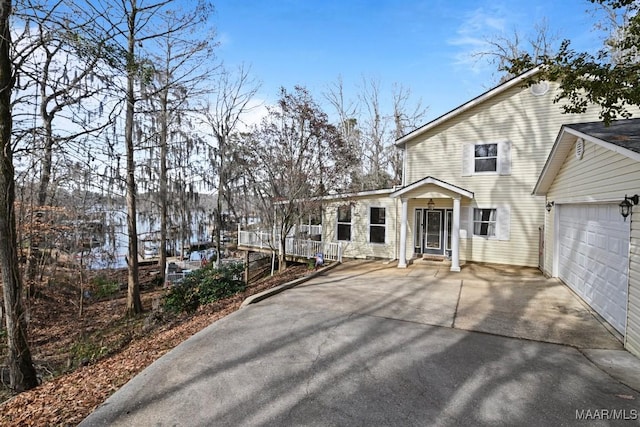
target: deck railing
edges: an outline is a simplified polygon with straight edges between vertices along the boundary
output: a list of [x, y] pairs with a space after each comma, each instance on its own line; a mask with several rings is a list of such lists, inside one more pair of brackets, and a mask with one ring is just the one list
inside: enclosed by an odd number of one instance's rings
[[[285, 251], [286, 255], [306, 258], [314, 258], [317, 253], [322, 253], [325, 260], [342, 262], [342, 247], [341, 242], [326, 242], [304, 239], [297, 239], [293, 237], [287, 237], [285, 240]], [[278, 250], [279, 246], [278, 236], [276, 236], [272, 233], [256, 231], [238, 231], [238, 245], [260, 249], [267, 249]]]
[[274, 234], [272, 233], [260, 231], [238, 231], [238, 245], [243, 246], [255, 247], [263, 249], [264, 248], [277, 248], [277, 241], [278, 235], [274, 239]]
[[309, 235], [321, 235], [322, 233], [322, 225], [313, 225], [303, 224], [299, 226], [299, 228], [300, 232], [305, 233]]

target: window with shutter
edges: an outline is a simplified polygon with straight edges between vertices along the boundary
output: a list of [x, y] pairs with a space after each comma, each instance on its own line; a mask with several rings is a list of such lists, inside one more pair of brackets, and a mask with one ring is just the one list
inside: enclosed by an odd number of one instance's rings
[[511, 175], [511, 144], [508, 140], [503, 142], [468, 144], [464, 144], [462, 148], [463, 157], [462, 160], [462, 176], [470, 176], [476, 174], [490, 174]]
[[474, 173], [485, 172], [496, 172], [498, 165], [498, 144], [477, 144], [474, 148]]
[[473, 224], [473, 236], [496, 237], [496, 224], [497, 220], [496, 209], [478, 209], [474, 209]]
[[[507, 205], [495, 208], [469, 208], [469, 215], [463, 215], [466, 209], [461, 210], [461, 238], [463, 238], [462, 231], [463, 226], [469, 228], [468, 235], [475, 236], [498, 240], [510, 240], [510, 209]], [[467, 224], [462, 220], [470, 216]]]

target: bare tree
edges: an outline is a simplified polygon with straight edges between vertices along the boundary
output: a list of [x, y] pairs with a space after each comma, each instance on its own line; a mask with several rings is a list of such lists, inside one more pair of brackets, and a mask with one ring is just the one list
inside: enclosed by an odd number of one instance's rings
[[[33, 26], [31, 30], [23, 32], [15, 43], [18, 47], [14, 52], [13, 62], [19, 67], [20, 81], [14, 102], [14, 114], [21, 126], [13, 131], [17, 141], [22, 141], [22, 149], [27, 150], [33, 160], [38, 182], [32, 208], [33, 230], [41, 230], [37, 223], [40, 219], [39, 210], [52, 200], [50, 186], [55, 155], [61, 157], [69, 153], [77, 156], [78, 150], [68, 148], [75, 142], [75, 148], [84, 146], [84, 137], [91, 134], [95, 135], [109, 124], [110, 116], [108, 108], [98, 95], [106, 95], [105, 79], [101, 72], [100, 64], [110, 62], [110, 53], [103, 41], [94, 38], [78, 37], [78, 33], [87, 34], [89, 22], [82, 23], [70, 19], [57, 9], [62, 9], [60, 1], [44, 12], [32, 7], [16, 14], [26, 28]], [[26, 237], [29, 248], [25, 278], [29, 284], [31, 292], [40, 259], [40, 249], [41, 237], [38, 232]], [[65, 124], [56, 128], [55, 122], [61, 119]], [[33, 105], [34, 116], [27, 110]]]
[[342, 78], [339, 76], [337, 80], [329, 86], [324, 96], [329, 102], [337, 115], [338, 119], [337, 127], [346, 146], [346, 149], [353, 154], [354, 161], [351, 168], [348, 186], [353, 189], [357, 189], [362, 190], [364, 185], [363, 178], [365, 174], [363, 154], [364, 148], [362, 144], [362, 133], [359, 127], [359, 107], [358, 103], [347, 99], [345, 95], [345, 90]]
[[13, 158], [13, 151], [11, 143], [12, 129], [11, 96], [14, 84], [14, 78], [10, 52], [11, 44], [10, 18], [12, 7], [12, 0], [1, 0], [0, 5], [0, 201], [0, 256], [0, 268], [2, 276], [8, 343], [8, 359], [10, 382], [10, 387], [18, 392], [37, 387], [38, 381], [28, 344], [25, 313], [22, 301], [22, 284], [18, 264], [15, 216], [15, 188]]
[[[595, 4], [603, 8], [609, 16], [603, 19], [608, 23], [603, 27], [608, 31], [603, 47], [597, 53], [573, 51], [569, 40], [563, 41], [557, 53], [537, 58], [526, 52], [511, 59], [509, 70], [513, 75], [543, 64], [542, 70], [528, 83], [532, 84], [541, 79], [556, 81], [560, 83], [560, 90], [555, 98], [555, 102], [563, 102], [562, 108], [565, 113], [583, 113], [590, 105], [598, 105], [600, 109], [600, 117], [607, 126], [612, 120], [632, 117], [632, 112], [629, 106], [640, 106], [640, 93], [637, 89], [640, 85], [640, 56], [637, 49], [640, 44], [640, 4], [637, 0], [591, 0]], [[616, 19], [611, 19], [611, 14], [621, 17], [620, 23], [621, 27], [617, 27]]]
[[[427, 108], [422, 106], [421, 99], [414, 103], [411, 98], [411, 90], [399, 84], [394, 84], [392, 92], [393, 102], [393, 106], [394, 138], [397, 140], [409, 132], [415, 129], [422, 124], [427, 112]], [[393, 173], [393, 184], [397, 185], [402, 183], [403, 162], [402, 151], [397, 148], [394, 143], [387, 147], [389, 159]]]
[[341, 78], [331, 85], [324, 95], [334, 109], [338, 122], [337, 126], [345, 143], [345, 147], [351, 154], [354, 159], [350, 175], [349, 189], [358, 191], [382, 188], [401, 183], [402, 173], [402, 154], [394, 145], [395, 140], [419, 125], [426, 115], [426, 110], [419, 99], [416, 103], [412, 98], [410, 90], [398, 84], [393, 84], [391, 93], [393, 101], [392, 110], [385, 109], [382, 102], [382, 85], [378, 80], [363, 78], [361, 86], [358, 90], [357, 102], [346, 100], [343, 82]]
[[[127, 313], [132, 315], [142, 312], [139, 284], [137, 212], [137, 187], [135, 153], [137, 145], [134, 133], [135, 117], [140, 112], [137, 106], [142, 97], [141, 87], [154, 76], [154, 65], [146, 49], [151, 41], [166, 37], [171, 37], [183, 30], [183, 21], [177, 19], [168, 27], [158, 25], [159, 16], [167, 12], [174, 0], [161, 0], [149, 3], [142, 0], [121, 0], [111, 1], [104, 0], [93, 2], [87, 2], [85, 6], [92, 12], [103, 25], [103, 32], [112, 36], [112, 40], [122, 54], [121, 69], [124, 73], [124, 84], [120, 87], [122, 98], [125, 102], [124, 140], [126, 163], [127, 226], [129, 235], [127, 256], [128, 272]], [[200, 1], [195, 7], [196, 13], [204, 17], [209, 14], [212, 7], [208, 2]], [[113, 84], [119, 84], [116, 79]]]
[[215, 98], [203, 107], [203, 119], [205, 124], [216, 142], [216, 146], [212, 147], [210, 156], [212, 169], [217, 171], [217, 194], [215, 242], [218, 250], [217, 264], [221, 264], [221, 231], [223, 227], [223, 200], [230, 201], [229, 192], [229, 187], [232, 177], [233, 159], [237, 150], [237, 146], [233, 144], [233, 134], [238, 132], [242, 117], [251, 109], [250, 104], [260, 85], [248, 75], [250, 70], [241, 65], [235, 73], [223, 68], [218, 78]]
[[485, 48], [475, 52], [471, 56], [477, 60], [485, 60], [496, 67], [500, 84], [514, 77], [509, 71], [512, 59], [527, 53], [537, 63], [543, 58], [547, 56], [552, 55], [557, 51], [559, 42], [559, 36], [551, 31], [547, 20], [545, 19], [534, 25], [532, 34], [528, 36], [516, 29], [510, 35], [500, 34], [495, 34], [484, 39]]
[[381, 104], [381, 83], [374, 79], [367, 79], [363, 77], [360, 95], [360, 102], [363, 107], [364, 113], [363, 119], [361, 123], [363, 150], [364, 156], [366, 160], [368, 170], [363, 179], [366, 189], [382, 188], [389, 187], [391, 183], [391, 177], [389, 171], [388, 164], [385, 158], [385, 148], [391, 139], [388, 116], [385, 116]]
[[632, 1], [626, 2], [609, 1], [601, 0], [593, 0], [594, 7], [590, 13], [596, 19], [594, 28], [604, 34], [604, 43], [603, 50], [610, 59], [612, 64], [637, 63], [639, 60], [639, 44], [638, 35], [634, 33], [634, 27], [637, 23], [638, 4]]
[[[187, 125], [190, 120], [186, 117], [194, 112], [195, 100], [211, 92], [211, 88], [205, 84], [217, 67], [213, 62], [213, 50], [215, 46], [213, 32], [208, 32], [205, 38], [200, 37], [199, 27], [206, 26], [207, 15], [198, 8], [179, 14], [175, 11], [168, 11], [160, 16], [159, 25], [167, 30], [163, 37], [155, 39], [158, 49], [152, 56], [155, 67], [154, 79], [143, 86], [143, 95], [149, 107], [139, 126], [146, 124], [150, 154], [149, 160], [153, 163], [159, 163], [159, 171], [152, 171], [153, 175], [158, 177], [158, 201], [160, 216], [159, 256], [160, 276], [163, 282], [167, 258], [166, 243], [168, 239], [169, 219], [168, 211], [169, 203], [168, 190], [169, 186], [170, 146], [179, 144], [183, 141], [174, 139], [180, 136], [180, 127]], [[169, 31], [176, 27], [179, 31]], [[159, 147], [159, 152], [153, 149]], [[160, 154], [157, 159], [154, 154]]]
[[319, 202], [317, 198], [331, 189], [340, 185], [349, 167], [350, 153], [346, 152], [344, 143], [337, 129], [330, 124], [327, 116], [313, 99], [305, 88], [295, 87], [294, 93], [289, 93], [283, 87], [277, 106], [269, 109], [268, 114], [257, 128], [249, 135], [245, 144], [252, 154], [254, 159], [247, 174], [252, 181], [254, 191], [261, 201], [263, 212], [268, 216], [277, 229], [279, 236], [279, 267], [281, 271], [286, 268], [285, 245], [286, 237], [300, 219], [315, 211]]

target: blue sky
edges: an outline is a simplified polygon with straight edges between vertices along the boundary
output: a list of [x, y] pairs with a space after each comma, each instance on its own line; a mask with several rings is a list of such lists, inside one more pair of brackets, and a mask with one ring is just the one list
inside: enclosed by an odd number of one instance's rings
[[428, 107], [427, 119], [433, 119], [493, 87], [497, 79], [494, 66], [471, 59], [471, 53], [482, 47], [482, 39], [499, 34], [509, 36], [516, 30], [523, 35], [532, 34], [535, 25], [546, 19], [551, 32], [561, 39], [568, 38], [577, 50], [597, 50], [602, 35], [594, 30], [595, 17], [589, 11], [594, 9], [588, 0], [533, 0], [529, 1], [475, 0], [323, 0], [214, 0], [216, 11], [214, 19], [220, 45], [217, 56], [228, 65], [243, 63], [251, 66], [252, 74], [263, 83], [259, 95], [265, 102], [274, 102], [280, 86], [290, 89], [297, 84], [307, 87], [318, 101], [322, 101], [322, 92], [340, 76], [353, 97], [364, 77], [379, 80], [383, 92], [390, 94], [392, 85], [398, 83], [411, 90], [412, 97]]

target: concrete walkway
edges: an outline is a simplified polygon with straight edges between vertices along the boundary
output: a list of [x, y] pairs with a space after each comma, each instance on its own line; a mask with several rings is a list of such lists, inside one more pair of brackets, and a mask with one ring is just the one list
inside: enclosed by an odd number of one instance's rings
[[[460, 274], [435, 265], [415, 264], [404, 270], [377, 262], [345, 264], [302, 284], [239, 310], [189, 339], [134, 378], [93, 413], [82, 425], [545, 425], [571, 425], [598, 409], [616, 410], [615, 416], [638, 420], [640, 363], [623, 350], [619, 340], [561, 283], [541, 276], [537, 270], [471, 265], [464, 266]], [[616, 369], [628, 387], [610, 375]]]

